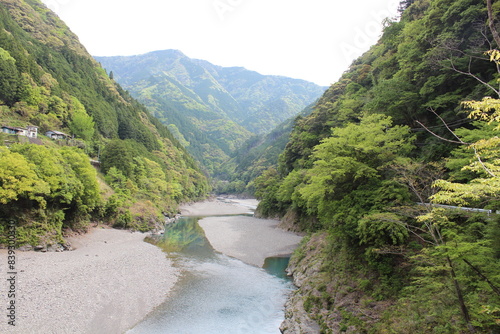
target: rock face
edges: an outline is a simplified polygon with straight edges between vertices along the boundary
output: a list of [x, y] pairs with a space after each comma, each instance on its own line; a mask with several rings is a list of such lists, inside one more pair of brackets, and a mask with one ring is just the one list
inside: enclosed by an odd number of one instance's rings
[[317, 256], [317, 252], [310, 251], [309, 245], [314, 243], [320, 242], [321, 236], [315, 236], [313, 240], [309, 240], [306, 244], [302, 246], [301, 250], [293, 256], [287, 270], [288, 274], [293, 276], [294, 283], [298, 288], [294, 292], [285, 305], [285, 319], [279, 328], [282, 334], [315, 334], [320, 332], [320, 326], [315, 320], [311, 318], [310, 313], [306, 310], [305, 301], [313, 286], [310, 281], [311, 278], [316, 277], [319, 273], [323, 264], [322, 257]]
[[286, 334], [315, 334], [320, 332], [320, 326], [313, 320], [309, 316], [305, 310], [303, 304], [303, 295], [297, 290], [285, 305], [285, 319], [281, 325], [280, 328], [281, 333]]
[[293, 276], [294, 282], [298, 288], [292, 295], [285, 306], [285, 319], [280, 328], [282, 334], [352, 333], [367, 333], [380, 319], [382, 314], [392, 303], [387, 301], [376, 301], [365, 291], [368, 286], [376, 286], [377, 280], [370, 276], [369, 271], [353, 267], [349, 258], [341, 249], [332, 249], [328, 245], [328, 232], [321, 232], [305, 238], [299, 249], [293, 254], [287, 272]]

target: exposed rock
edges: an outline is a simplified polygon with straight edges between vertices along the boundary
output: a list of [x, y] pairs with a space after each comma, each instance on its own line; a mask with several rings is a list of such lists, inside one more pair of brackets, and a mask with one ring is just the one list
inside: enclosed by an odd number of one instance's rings
[[285, 306], [285, 319], [280, 328], [282, 334], [334, 333], [365, 333], [378, 322], [383, 312], [391, 305], [391, 301], [375, 301], [358, 286], [360, 281], [376, 284], [366, 273], [352, 268], [345, 268], [347, 261], [341, 250], [326, 252], [328, 232], [315, 233], [309, 238], [305, 238], [305, 242], [292, 257], [287, 271], [293, 278], [298, 288], [292, 295]]
[[[288, 274], [292, 276], [295, 285], [299, 288], [292, 295], [285, 305], [285, 319], [279, 328], [282, 334], [316, 334], [320, 332], [320, 326], [305, 309], [304, 303], [311, 288], [309, 280], [317, 275], [321, 269], [322, 261], [316, 261], [322, 257], [315, 256], [317, 252], [314, 252], [307, 246], [316, 241], [314, 240], [309, 242], [305, 245], [301, 245], [302, 251], [302, 255], [298, 253], [294, 254], [287, 270]], [[320, 238], [315, 238], [319, 240]]]
[[282, 334], [316, 334], [320, 332], [320, 327], [317, 322], [311, 319], [309, 315], [304, 308], [303, 297], [304, 297], [300, 291], [301, 290], [296, 290], [288, 301], [285, 305], [285, 319], [280, 326], [280, 330]]
[[24, 245], [20, 247], [19, 246], [19, 251], [29, 251], [33, 250], [33, 247], [30, 245]]

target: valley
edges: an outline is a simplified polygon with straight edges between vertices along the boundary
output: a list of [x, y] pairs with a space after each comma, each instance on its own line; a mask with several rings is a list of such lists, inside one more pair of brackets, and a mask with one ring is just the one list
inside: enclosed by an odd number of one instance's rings
[[[92, 57], [67, 25], [39, 0], [0, 0], [0, 239], [2, 263], [20, 269], [6, 279], [4, 286], [17, 293], [2, 305], [15, 304], [18, 327], [2, 321], [1, 332], [35, 333], [39, 329], [56, 332], [160, 332], [233, 333], [235, 325], [243, 332], [297, 334], [302, 333], [496, 333], [500, 332], [500, 157], [499, 153], [500, 1], [490, 0], [400, 0], [398, 16], [386, 19], [380, 39], [348, 67], [338, 81], [326, 88], [300, 79], [261, 74], [241, 67], [224, 67], [188, 57], [179, 50], [160, 50], [134, 56]], [[142, 271], [148, 271], [146, 288], [136, 288]], [[108, 310], [123, 304], [121, 316]], [[53, 324], [50, 314], [56, 314], [61, 323]], [[293, 283], [282, 273], [285, 265]], [[318, 31], [326, 37], [336, 31]], [[47, 296], [51, 307], [41, 306]]]

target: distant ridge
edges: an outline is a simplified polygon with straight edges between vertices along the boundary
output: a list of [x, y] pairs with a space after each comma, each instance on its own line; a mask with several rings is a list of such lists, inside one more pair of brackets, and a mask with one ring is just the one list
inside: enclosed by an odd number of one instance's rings
[[296, 115], [322, 95], [326, 88], [304, 80], [287, 78], [282, 76], [263, 75], [240, 67], [225, 67], [214, 65], [207, 61], [189, 58], [179, 50], [161, 50], [133, 56], [95, 57], [107, 71], [112, 72], [114, 79], [151, 110], [154, 115], [166, 124], [183, 145], [204, 165], [208, 172], [214, 175], [222, 173], [222, 166], [232, 153], [254, 134], [264, 134], [269, 132], [285, 120]]

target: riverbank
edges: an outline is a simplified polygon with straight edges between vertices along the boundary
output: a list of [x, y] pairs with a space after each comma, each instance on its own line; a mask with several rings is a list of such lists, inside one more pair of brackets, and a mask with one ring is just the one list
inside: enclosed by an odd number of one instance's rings
[[[16, 327], [8, 326], [6, 317], [0, 323], [0, 333], [122, 333], [140, 321], [157, 306], [165, 301], [166, 296], [177, 280], [178, 271], [160, 248], [143, 241], [145, 235], [137, 232], [97, 228], [84, 235], [70, 238], [74, 251], [56, 253], [22, 252], [16, 252], [17, 279], [16, 284]], [[7, 295], [2, 292], [2, 308], [7, 306]], [[7, 252], [3, 250], [0, 257], [5, 264], [7, 260]], [[4, 279], [2, 290], [7, 286]]]
[[302, 237], [294, 233], [285, 231], [277, 227], [279, 221], [273, 220], [242, 216], [225, 216], [221, 217], [208, 217], [197, 221], [204, 230], [207, 238], [215, 250], [227, 255], [238, 259], [246, 263], [262, 267], [266, 258], [285, 255], [290, 255], [297, 247]]
[[232, 215], [252, 213], [258, 204], [257, 200], [247, 199], [230, 199], [218, 198], [181, 207], [181, 214], [193, 216], [215, 216], [202, 218], [197, 222], [204, 230], [207, 238], [216, 251], [238, 259], [246, 263], [262, 267], [266, 258], [291, 254], [298, 245], [302, 237], [295, 233], [286, 231], [278, 227], [279, 220], [261, 219], [249, 216], [230, 216]]
[[208, 199], [204, 201], [187, 204], [182, 205], [180, 208], [182, 216], [191, 216], [196, 217], [205, 216], [228, 215], [251, 214], [256, 209], [258, 202], [256, 199], [233, 199], [222, 197]]

